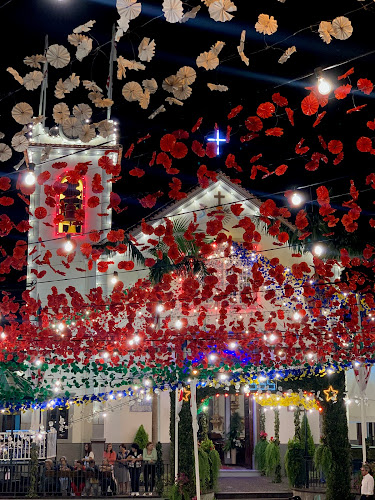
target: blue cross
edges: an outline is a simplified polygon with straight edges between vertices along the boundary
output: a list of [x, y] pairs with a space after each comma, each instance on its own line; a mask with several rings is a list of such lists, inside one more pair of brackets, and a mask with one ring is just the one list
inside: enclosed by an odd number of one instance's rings
[[209, 138], [208, 141], [211, 142], [215, 142], [217, 145], [217, 155], [221, 154], [220, 153], [220, 142], [226, 142], [226, 139], [220, 138], [220, 133], [218, 129], [216, 131], [216, 137], [214, 138]]

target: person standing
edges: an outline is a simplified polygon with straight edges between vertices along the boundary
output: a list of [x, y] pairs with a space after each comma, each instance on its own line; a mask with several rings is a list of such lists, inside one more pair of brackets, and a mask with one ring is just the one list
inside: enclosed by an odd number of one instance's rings
[[107, 459], [110, 465], [113, 466], [114, 466], [117, 456], [115, 451], [113, 450], [112, 443], [107, 443], [106, 448], [103, 454], [103, 459]]
[[366, 464], [364, 464], [361, 468], [362, 477], [361, 490], [361, 500], [373, 500], [374, 498], [374, 479], [370, 473], [370, 467]]
[[[82, 460], [85, 468], [87, 469], [89, 466], [89, 462], [94, 460], [94, 452], [92, 451], [92, 447], [91, 443], [85, 443], [84, 446], [84, 456]], [[90, 496], [91, 489], [90, 478], [86, 476], [85, 488], [84, 492], [86, 496]]]
[[127, 459], [129, 463], [129, 469], [131, 481], [131, 496], [139, 496], [139, 491], [140, 477], [142, 462], [142, 454], [137, 443], [133, 443]]
[[148, 493], [151, 497], [153, 493], [153, 489], [155, 485], [155, 466], [157, 458], [157, 454], [152, 442], [148, 442], [145, 449], [143, 451], [144, 471], [145, 493], [145, 497]]
[[128, 466], [128, 462], [127, 460], [129, 453], [126, 449], [126, 444], [121, 444], [119, 448], [119, 452], [117, 456], [115, 471], [115, 476], [118, 482], [119, 494], [123, 494], [128, 495], [128, 486], [130, 478]]

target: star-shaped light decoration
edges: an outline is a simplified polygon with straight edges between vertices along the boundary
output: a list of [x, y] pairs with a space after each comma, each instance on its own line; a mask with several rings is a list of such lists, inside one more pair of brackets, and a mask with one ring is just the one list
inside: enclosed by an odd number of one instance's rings
[[184, 388], [184, 391], [183, 400], [187, 402], [189, 401], [189, 396], [191, 395], [191, 391], [186, 388]]
[[329, 388], [323, 391], [327, 402], [331, 401], [331, 400], [335, 402], [337, 401], [338, 390], [333, 389], [332, 385], [330, 385]]

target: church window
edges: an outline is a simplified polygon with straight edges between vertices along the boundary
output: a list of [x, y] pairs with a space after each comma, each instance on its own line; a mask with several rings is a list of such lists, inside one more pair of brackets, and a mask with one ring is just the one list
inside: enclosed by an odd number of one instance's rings
[[83, 183], [81, 179], [76, 183], [72, 183], [68, 181], [67, 177], [64, 177], [61, 182], [67, 184], [67, 188], [59, 197], [58, 214], [63, 216], [63, 220], [58, 223], [58, 233], [69, 233], [78, 234], [82, 233], [82, 218], [78, 214], [83, 208]]

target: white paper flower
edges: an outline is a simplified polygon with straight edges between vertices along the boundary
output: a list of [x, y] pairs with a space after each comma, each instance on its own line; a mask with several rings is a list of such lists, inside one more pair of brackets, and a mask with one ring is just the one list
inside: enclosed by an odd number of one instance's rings
[[172, 93], [180, 87], [181, 87], [182, 83], [181, 79], [175, 75], [172, 75], [166, 78], [165, 78], [162, 84], [162, 88], [166, 91]]
[[12, 116], [17, 123], [24, 125], [29, 123], [32, 119], [33, 112], [32, 108], [29, 104], [24, 102], [20, 102], [13, 107], [12, 112], [11, 111]]
[[68, 93], [68, 91], [65, 86], [61, 78], [57, 81], [54, 93], [56, 98], [58, 99], [62, 99], [64, 98], [66, 93]]
[[141, 7], [142, 9], [141, 3], [136, 0], [117, 0], [116, 5], [118, 13], [120, 16], [129, 21], [139, 16], [141, 12]]
[[73, 114], [76, 118], [82, 122], [91, 118], [92, 114], [92, 110], [90, 106], [84, 103], [80, 103], [82, 104], [75, 105], [73, 108]]
[[345, 40], [349, 38], [352, 34], [353, 32], [353, 28], [351, 22], [348, 18], [344, 16], [342, 16], [335, 18], [332, 22], [333, 36], [338, 39], [341, 40]]
[[69, 34], [67, 38], [69, 43], [72, 45], [77, 47], [83, 40], [89, 38], [85, 35], [74, 33], [71, 34]]
[[211, 18], [218, 22], [223, 22], [230, 21], [234, 16], [229, 13], [238, 10], [234, 3], [230, 0], [216, 0], [210, 4], [209, 9], [209, 13]]
[[191, 87], [190, 87], [187, 85], [182, 85], [182, 86], [173, 91], [173, 95], [176, 99], [181, 100], [186, 100], [191, 95], [192, 91]]
[[76, 117], [72, 116], [69, 117], [63, 121], [62, 126], [63, 131], [66, 136], [70, 138], [77, 138], [81, 130], [82, 126], [80, 122], [78, 121]]
[[8, 72], [14, 77], [16, 81], [22, 85], [24, 84], [23, 79], [15, 69], [11, 67], [9, 67], [7, 68], [7, 72]]
[[117, 79], [121, 80], [122, 79], [126, 77], [126, 69], [127, 67], [125, 63], [125, 59], [121, 56], [118, 56], [117, 59]]
[[77, 48], [76, 54], [76, 58], [80, 61], [90, 53], [92, 49], [92, 39], [90, 38], [86, 38], [80, 42]]
[[168, 97], [164, 100], [167, 102], [171, 105], [174, 104], [181, 106], [185, 105], [184, 104], [183, 102], [173, 97]]
[[80, 77], [74, 73], [72, 73], [63, 83], [66, 89], [70, 92], [74, 89], [78, 87], [80, 83]]
[[328, 21], [324, 21], [320, 22], [318, 31], [321, 38], [327, 45], [331, 42], [333, 33], [332, 23]]
[[224, 85], [220, 85], [209, 83], [207, 83], [208, 88], [212, 91], [226, 92], [230, 89], [228, 87]]
[[46, 57], [44, 55], [38, 54], [36, 55], [28, 56], [24, 58], [23, 62], [30, 67], [40, 69], [41, 67], [41, 63], [43, 63], [46, 61]]
[[49, 47], [46, 54], [46, 58], [48, 63], [52, 66], [58, 69], [67, 66], [70, 60], [70, 55], [67, 49], [63, 45], [54, 44]]
[[176, 74], [176, 75], [181, 81], [182, 85], [190, 85], [195, 82], [196, 76], [196, 72], [192, 67], [188, 66], [183, 66], [185, 67], [180, 68]]
[[142, 109], [147, 109], [149, 105], [150, 101], [150, 94], [147, 89], [143, 92], [143, 94], [139, 100], [139, 103]]
[[95, 127], [92, 125], [86, 124], [81, 127], [79, 134], [79, 138], [82, 142], [87, 143], [91, 141], [96, 135], [95, 131]]
[[180, 23], [184, 23], [186, 22], [190, 19], [194, 19], [201, 8], [201, 6], [198, 6], [194, 7], [189, 11], [186, 12], [181, 19]]
[[130, 102], [133, 101], [137, 101], [142, 97], [143, 93], [142, 88], [139, 84], [138, 82], [133, 81], [125, 84], [122, 90], [122, 94], [126, 100]]
[[216, 56], [210, 51], [208, 52], [204, 52], [199, 55], [196, 60], [196, 63], [198, 67], [202, 67], [206, 69], [207, 70], [212, 70], [216, 68], [219, 64], [219, 60], [217, 56]]
[[12, 139], [11, 144], [14, 150], [18, 152], [23, 152], [28, 148], [29, 142], [28, 140], [22, 132], [15, 134]]
[[28, 90], [34, 90], [38, 88], [41, 84], [43, 80], [43, 75], [41, 71], [33, 71], [27, 74], [26, 74], [23, 80], [24, 87]]
[[280, 58], [279, 57], [278, 63], [282, 64], [286, 62], [290, 57], [293, 53], [295, 53], [297, 49], [296, 48], [295, 46], [291, 46], [284, 52]]
[[73, 30], [73, 33], [77, 33], [87, 32], [91, 30], [96, 21], [94, 20], [90, 20], [84, 24], [79, 26]]
[[162, 9], [167, 22], [174, 23], [181, 21], [181, 20], [183, 16], [183, 8], [182, 1], [180, 0], [164, 0], [162, 5]]
[[271, 35], [276, 32], [278, 27], [277, 22], [274, 18], [273, 16], [269, 16], [265, 14], [261, 14], [258, 16], [258, 20], [256, 24], [255, 23], [255, 28], [257, 32], [267, 35]]
[[144, 37], [140, 44], [138, 48], [138, 56], [141, 61], [143, 61], [150, 62], [153, 57], [154, 57], [155, 51], [155, 44], [154, 40], [150, 41], [150, 38]]
[[83, 80], [83, 82], [82, 83], [85, 88], [90, 91], [95, 91], [102, 92], [102, 89], [93, 81], [87, 80]]
[[55, 121], [57, 124], [61, 124], [70, 117], [70, 112], [69, 108], [66, 103], [59, 103], [54, 106], [53, 111], [53, 117]]
[[151, 94], [155, 93], [157, 91], [158, 87], [158, 85], [155, 79], [153, 78], [148, 80], [143, 80], [142, 83], [143, 88], [149, 92]]
[[11, 158], [12, 154], [12, 151], [10, 147], [4, 143], [0, 143], [0, 161], [3, 162], [4, 162]]
[[113, 123], [107, 120], [104, 120], [98, 123], [98, 130], [100, 135], [104, 138], [106, 138], [114, 133], [114, 127]]

